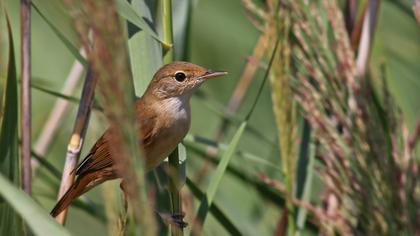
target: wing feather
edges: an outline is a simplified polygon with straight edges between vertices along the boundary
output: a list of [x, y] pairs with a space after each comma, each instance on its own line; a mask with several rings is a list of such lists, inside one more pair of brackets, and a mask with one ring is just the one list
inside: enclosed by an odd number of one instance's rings
[[[110, 132], [108, 129], [98, 140], [92, 148], [89, 153], [76, 169], [76, 175], [83, 175], [106, 168], [112, 167], [114, 165], [114, 161], [111, 156], [110, 149]], [[141, 125], [142, 145], [145, 150], [152, 143], [154, 130], [155, 125], [157, 120], [155, 116], [153, 116], [146, 119], [140, 119]]]

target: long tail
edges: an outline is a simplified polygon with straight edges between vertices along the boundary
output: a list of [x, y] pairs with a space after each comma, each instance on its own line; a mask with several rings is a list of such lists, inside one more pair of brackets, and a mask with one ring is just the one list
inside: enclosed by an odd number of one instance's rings
[[87, 185], [89, 184], [90, 180], [83, 177], [79, 176], [76, 180], [71, 186], [68, 190], [61, 198], [57, 203], [50, 213], [51, 216], [55, 217], [58, 215], [72, 203], [72, 201], [88, 190]]

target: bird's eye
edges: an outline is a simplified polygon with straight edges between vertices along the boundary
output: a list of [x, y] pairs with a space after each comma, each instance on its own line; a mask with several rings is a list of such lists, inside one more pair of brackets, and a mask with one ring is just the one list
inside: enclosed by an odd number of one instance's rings
[[175, 79], [180, 82], [183, 82], [186, 78], [186, 77], [185, 73], [181, 72], [177, 72], [175, 75]]

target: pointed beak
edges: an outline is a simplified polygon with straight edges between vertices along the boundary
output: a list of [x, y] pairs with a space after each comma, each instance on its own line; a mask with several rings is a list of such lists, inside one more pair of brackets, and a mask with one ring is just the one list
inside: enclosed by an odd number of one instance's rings
[[225, 75], [229, 74], [228, 73], [224, 71], [208, 70], [207, 71], [207, 72], [201, 76], [200, 75], [200, 79], [202, 79], [206, 80], [221, 76]]

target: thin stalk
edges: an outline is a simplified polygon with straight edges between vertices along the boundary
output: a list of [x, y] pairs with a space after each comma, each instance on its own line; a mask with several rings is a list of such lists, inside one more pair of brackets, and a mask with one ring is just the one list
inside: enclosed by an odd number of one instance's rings
[[170, 0], [162, 0], [161, 4], [161, 11], [163, 19], [163, 23], [162, 27], [163, 33], [163, 39], [166, 45], [171, 45], [171, 48], [168, 49], [164, 55], [164, 56], [163, 60], [165, 64], [172, 62], [174, 60], [173, 39], [172, 18], [172, 1]]
[[370, 0], [368, 4], [368, 8], [364, 19], [361, 37], [357, 55], [356, 66], [356, 73], [357, 77], [363, 77], [366, 73], [369, 61], [369, 57], [373, 40], [373, 37], [376, 25], [377, 18], [380, 2], [379, 0]]
[[201, 201], [200, 205], [198, 209], [196, 218], [195, 218], [193, 227], [191, 230], [191, 235], [201, 235], [205, 221], [208, 211], [211, 206], [225, 172], [233, 155], [236, 150], [243, 133], [253, 112], [260, 97], [261, 97], [262, 91], [269, 75], [277, 50], [279, 42], [280, 37], [277, 37], [273, 52], [271, 56], [269, 64], [254, 101], [251, 107], [244, 120], [238, 129], [235, 133], [227, 149], [222, 156], [218, 165], [213, 175], [207, 190]]
[[353, 26], [350, 39], [351, 39], [351, 45], [354, 51], [355, 51], [358, 49], [361, 38], [362, 30], [363, 26], [364, 18], [366, 14], [368, 5], [368, 2], [366, 2], [362, 5], [358, 19], [356, 20]]
[[252, 56], [243, 71], [239, 81], [235, 88], [233, 94], [228, 102], [227, 113], [229, 115], [235, 114], [242, 102], [244, 96], [248, 90], [255, 75], [259, 67], [259, 65], [267, 49], [267, 44], [268, 39], [266, 34], [261, 34], [254, 48]]
[[[172, 214], [177, 214], [182, 213], [182, 198], [180, 192], [180, 181], [178, 177], [180, 169], [179, 161], [178, 148], [176, 148], [169, 156], [169, 175], [170, 179], [169, 184], [170, 197], [171, 209]], [[163, 23], [162, 27], [163, 31], [163, 41], [168, 45], [173, 45], [164, 55], [163, 60], [165, 64], [172, 62], [174, 60], [173, 39], [172, 14], [172, 0], [162, 0], [161, 5], [161, 11], [163, 19]], [[176, 236], [183, 235], [183, 228], [173, 224], [171, 224], [171, 235]]]
[[348, 0], [346, 1], [345, 10], [345, 18], [346, 30], [350, 36], [353, 31], [353, 29], [355, 24], [357, 12], [357, 1], [355, 0]]
[[[55, 103], [43, 128], [40, 135], [35, 143], [34, 148], [35, 153], [41, 156], [45, 156], [45, 155], [61, 124], [64, 117], [68, 110], [70, 103], [70, 101], [62, 98], [58, 98]], [[77, 60], [75, 60], [68, 76], [64, 85], [61, 93], [68, 96], [72, 95], [79, 82], [81, 77], [84, 70], [84, 66]], [[39, 163], [36, 159], [32, 159], [32, 171], [36, 172], [35, 171]], [[80, 49], [80, 54], [85, 57], [84, 49]]]
[[420, 0], [414, 0], [413, 5], [413, 10], [418, 24], [420, 27]]
[[[228, 117], [234, 116], [242, 103], [244, 96], [247, 92], [255, 75], [258, 70], [259, 65], [266, 51], [268, 43], [268, 39], [266, 34], [261, 34], [254, 48], [251, 58], [247, 63], [245, 67], [242, 72], [239, 82], [237, 83], [233, 93], [229, 100], [226, 112], [223, 115], [222, 121], [214, 138], [216, 142], [220, 142], [224, 137], [228, 127], [231, 123], [231, 119]], [[208, 162], [205, 162], [200, 169], [195, 179], [199, 183], [203, 180], [210, 167]], [[208, 154], [210, 154], [215, 150], [211, 147], [208, 148]]]
[[[59, 200], [70, 187], [74, 180], [75, 176], [73, 171], [76, 167], [78, 162], [86, 131], [88, 124], [94, 96], [94, 93], [97, 81], [97, 77], [92, 75], [90, 69], [87, 74], [82, 93], [81, 101], [78, 110], [76, 119], [71, 137], [67, 148], [67, 152], [58, 197]], [[56, 217], [57, 221], [61, 224], [65, 223], [67, 213], [67, 209], [60, 214]]]
[[[307, 120], [303, 120], [303, 124], [301, 138], [301, 143], [299, 148], [298, 161], [296, 175], [296, 181], [297, 185], [296, 192], [296, 198], [302, 200], [306, 202], [310, 202], [310, 198], [312, 191], [315, 153], [315, 145], [311, 139], [311, 128], [309, 123]], [[296, 219], [296, 225], [297, 229], [296, 236], [302, 235], [305, 228], [307, 217], [307, 209], [300, 206], [297, 210]]]
[[27, 194], [31, 195], [31, 92], [30, 88], [31, 78], [31, 29], [31, 0], [22, 0], [21, 3], [21, 74], [22, 78], [21, 89], [21, 132], [22, 144], [21, 148], [22, 162], [22, 188]]
[[[178, 214], [182, 213], [182, 197], [180, 192], [180, 188], [182, 187], [179, 183], [180, 181], [178, 175], [180, 168], [179, 161], [178, 148], [177, 148], [170, 154], [169, 159], [169, 178], [170, 176], [169, 185], [171, 209], [172, 214]], [[171, 235], [176, 236], [183, 235], [183, 228], [173, 224], [170, 225], [171, 231]]]
[[[211, 205], [209, 210], [218, 222], [232, 235], [240, 236], [243, 235], [241, 231], [239, 229], [223, 211], [218, 205], [216, 202], [212, 202], [214, 203]], [[203, 198], [204, 194], [198, 187], [191, 179], [187, 178], [186, 183], [188, 187], [192, 193], [198, 200]]]

